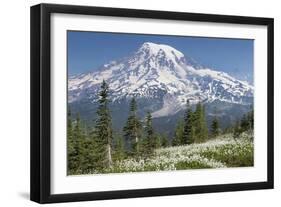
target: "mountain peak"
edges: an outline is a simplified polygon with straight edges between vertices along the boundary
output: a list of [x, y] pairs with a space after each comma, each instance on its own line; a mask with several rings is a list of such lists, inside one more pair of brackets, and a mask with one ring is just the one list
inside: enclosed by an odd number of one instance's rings
[[151, 55], [157, 55], [161, 53], [165, 53], [167, 56], [176, 57], [179, 59], [184, 57], [183, 53], [182, 53], [176, 49], [168, 45], [162, 44], [158, 44], [151, 42], [144, 42], [141, 47], [140, 47], [138, 51], [145, 51], [145, 52], [150, 54]]
[[91, 101], [97, 100], [98, 92], [101, 84], [103, 80], [107, 81], [112, 92], [111, 97], [113, 101], [119, 101], [127, 99], [133, 96], [141, 98], [158, 100], [158, 103], [164, 103], [161, 109], [155, 106], [152, 111], [154, 116], [164, 116], [171, 113], [174, 113], [185, 107], [186, 100], [190, 100], [192, 104], [201, 101], [212, 102], [216, 100], [232, 103], [245, 104], [251, 103], [253, 95], [253, 87], [223, 72], [212, 70], [206, 67], [201, 66], [192, 59], [183, 55], [183, 53], [168, 45], [149, 42], [144, 42], [138, 50], [131, 56], [118, 61], [113, 61], [105, 65], [98, 71], [91, 73], [87, 73], [76, 77], [70, 78], [68, 86], [69, 90], [69, 102], [73, 102], [84, 99], [88, 99]]

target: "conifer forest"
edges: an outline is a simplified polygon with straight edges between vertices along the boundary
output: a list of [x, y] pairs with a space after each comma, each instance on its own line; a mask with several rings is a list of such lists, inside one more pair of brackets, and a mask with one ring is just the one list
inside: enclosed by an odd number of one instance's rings
[[117, 131], [112, 128], [112, 115], [110, 105], [109, 86], [104, 80], [100, 87], [98, 95], [98, 106], [95, 112], [96, 116], [91, 122], [90, 126], [85, 126], [84, 122], [79, 113], [73, 113], [71, 107], [68, 107], [67, 122], [67, 174], [70, 175], [137, 172], [152, 171], [165, 171], [194, 169], [217, 168], [240, 167], [248, 167], [254, 165], [254, 146], [253, 141], [254, 117], [254, 113], [253, 109], [244, 114], [231, 125], [227, 127], [222, 127], [223, 123], [221, 123], [215, 113], [208, 127], [206, 119], [205, 108], [204, 102], [199, 102], [193, 105], [187, 99], [183, 116], [176, 121], [176, 126], [173, 130], [173, 135], [171, 136], [164, 133], [160, 133], [155, 130], [153, 117], [151, 111], [145, 111], [145, 117], [140, 119], [138, 108], [138, 102], [136, 98], [132, 97], [129, 104], [129, 113], [122, 115], [126, 117], [126, 121], [122, 129]]

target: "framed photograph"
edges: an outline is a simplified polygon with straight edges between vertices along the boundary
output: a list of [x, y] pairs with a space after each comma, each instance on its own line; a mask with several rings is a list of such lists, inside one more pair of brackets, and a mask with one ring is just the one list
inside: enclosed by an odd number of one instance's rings
[[31, 200], [41, 203], [61, 202], [188, 194], [273, 188], [273, 19], [265, 18], [143, 10], [46, 4], [31, 6]]

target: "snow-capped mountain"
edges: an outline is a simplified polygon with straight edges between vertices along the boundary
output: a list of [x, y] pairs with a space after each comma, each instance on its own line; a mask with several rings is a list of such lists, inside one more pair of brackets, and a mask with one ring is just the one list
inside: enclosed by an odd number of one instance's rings
[[130, 56], [104, 65], [97, 71], [78, 75], [69, 78], [68, 87], [68, 101], [70, 104], [81, 101], [88, 101], [94, 104], [97, 100], [98, 92], [100, 88], [100, 84], [104, 80], [108, 83], [111, 91], [110, 95], [113, 103], [120, 103], [125, 100], [129, 100], [133, 96], [141, 100], [146, 100], [144, 106], [153, 112], [153, 117], [160, 117], [172, 115], [183, 109], [187, 99], [192, 104], [196, 103], [200, 101], [208, 103], [219, 101], [244, 105], [252, 104], [253, 95], [253, 86], [244, 81], [238, 80], [224, 72], [217, 71], [200, 65], [193, 60], [171, 46], [146, 42], [134, 53]]

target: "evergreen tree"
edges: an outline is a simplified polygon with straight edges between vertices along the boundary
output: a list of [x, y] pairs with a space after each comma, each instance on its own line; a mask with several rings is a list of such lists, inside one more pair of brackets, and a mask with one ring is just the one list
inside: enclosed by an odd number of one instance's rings
[[124, 141], [122, 137], [118, 136], [117, 137], [115, 141], [114, 150], [113, 156], [115, 161], [117, 160], [118, 161], [123, 160], [125, 157], [125, 150]]
[[204, 142], [208, 137], [208, 130], [205, 117], [205, 108], [200, 102], [196, 105], [196, 109], [194, 115], [194, 125], [192, 125], [196, 128], [194, 129], [196, 138], [195, 137], [195, 142]]
[[211, 133], [212, 137], [215, 137], [219, 135], [219, 122], [216, 116], [215, 116], [213, 120], [212, 119], [211, 128]]
[[237, 137], [238, 139], [239, 137], [242, 132], [240, 125], [241, 127], [241, 125], [239, 121], [238, 120], [235, 124], [233, 131], [233, 136], [236, 140]]
[[248, 113], [248, 118], [250, 131], [251, 130], [255, 129], [254, 128], [254, 113], [253, 109]]
[[83, 150], [81, 151], [83, 159], [81, 160], [82, 162], [81, 166], [81, 170], [83, 174], [86, 174], [95, 173], [92, 171], [96, 169], [95, 162], [96, 164], [96, 155], [95, 151], [96, 147], [94, 144], [94, 141], [90, 135], [86, 135], [88, 136], [85, 136], [84, 140], [82, 143]]
[[179, 120], [176, 126], [174, 138], [173, 137], [172, 144], [173, 146], [177, 146], [182, 145], [183, 141], [183, 136], [184, 126], [184, 122], [181, 120]]
[[215, 115], [213, 119], [212, 120], [210, 128], [211, 126], [211, 136], [214, 137], [218, 136], [220, 132], [219, 119], [218, 121], [217, 112], [216, 106], [214, 110], [214, 115]]
[[71, 135], [69, 138], [68, 142], [70, 146], [68, 150], [68, 160], [70, 172], [68, 173], [72, 174], [76, 173], [79, 171], [81, 171], [82, 161], [83, 163], [83, 157], [82, 153], [83, 147], [84, 135], [81, 127], [80, 118], [79, 114], [78, 113], [76, 119], [74, 123], [70, 122], [68, 122], [68, 126], [69, 128], [71, 124], [72, 130]]
[[112, 151], [111, 147], [112, 143], [112, 127], [110, 111], [109, 112], [108, 106], [109, 102], [108, 97], [108, 92], [109, 88], [106, 82], [102, 81], [101, 89], [99, 93], [99, 105], [97, 111], [97, 117], [95, 131], [95, 141], [97, 154], [96, 155], [98, 159], [97, 160], [96, 167], [101, 170], [111, 166], [112, 164], [112, 154], [111, 156]]
[[241, 130], [242, 131], [247, 131], [250, 127], [250, 123], [248, 119], [248, 117], [245, 113], [242, 117], [240, 124]]
[[71, 112], [70, 108], [68, 108], [67, 119], [67, 164], [68, 174], [71, 174], [71, 171], [75, 169], [75, 157], [77, 154], [75, 150], [75, 145], [73, 137], [73, 125], [71, 117]]
[[156, 137], [156, 148], [167, 147], [169, 146], [169, 142], [168, 138], [166, 134], [159, 134], [155, 135]]
[[80, 174], [89, 173], [94, 167], [95, 160], [93, 158], [96, 154], [93, 150], [96, 148], [93, 145], [92, 139], [90, 139], [90, 135], [86, 134], [86, 133], [85, 129], [81, 126], [81, 123], [79, 114], [77, 114], [76, 118], [74, 121], [70, 118], [72, 117], [70, 109], [68, 109], [68, 114], [67, 119], [68, 117], [67, 126], [67, 152], [68, 172], [67, 170], [68, 175], [73, 174]]
[[145, 125], [144, 129], [145, 133], [145, 137], [143, 141], [143, 150], [142, 154], [145, 156], [150, 156], [153, 152], [156, 147], [156, 137], [154, 133], [154, 131], [152, 125], [152, 116], [150, 112], [147, 112], [147, 114], [145, 120]]
[[204, 140], [208, 139], [208, 128], [206, 118], [206, 114], [205, 105], [202, 105], [202, 113], [201, 117], [202, 121], [202, 135]]
[[94, 129], [90, 129], [90, 131], [86, 137], [84, 141], [84, 152], [83, 150], [84, 157], [84, 161], [83, 168], [86, 174], [87, 173], [95, 173], [99, 172], [104, 168], [102, 160], [104, 160], [103, 155], [104, 147], [100, 148], [100, 147], [102, 144], [100, 139], [98, 138], [96, 128], [92, 128]]
[[254, 126], [253, 127], [254, 123], [254, 115], [253, 108], [252, 110], [248, 112], [249, 113], [243, 115], [241, 120], [240, 123], [240, 127], [242, 132], [247, 131], [252, 131]]
[[195, 128], [194, 123], [193, 121], [193, 124], [191, 128], [191, 132], [190, 136], [192, 141], [191, 143], [194, 143], [196, 138]]
[[141, 123], [138, 118], [137, 115], [137, 104], [135, 98], [132, 98], [130, 105], [130, 109], [129, 116], [125, 125], [123, 129], [124, 133], [124, 137], [126, 141], [127, 139], [131, 145], [131, 149], [133, 153], [133, 154], [138, 155], [140, 150], [140, 146], [141, 128]]
[[254, 113], [253, 108], [251, 111], [246, 114], [244, 114], [240, 120], [236, 122], [234, 127], [233, 130], [233, 134], [234, 138], [239, 138], [240, 134], [244, 132], [248, 132], [253, 133], [254, 123]]
[[195, 138], [193, 132], [192, 134], [193, 122], [193, 113], [189, 104], [189, 101], [187, 101], [186, 108], [187, 108], [185, 113], [184, 120], [184, 125], [182, 141], [181, 145], [182, 144], [189, 144], [193, 143]]
[[[79, 174], [83, 174], [88, 173], [88, 172], [91, 168], [91, 162], [89, 162], [89, 152], [90, 148], [89, 144], [88, 137], [86, 129], [82, 126], [80, 119], [80, 118], [77, 118], [76, 124], [77, 124], [75, 128], [76, 128], [77, 131], [74, 133], [78, 134], [76, 135], [77, 139], [77, 143], [78, 147], [77, 146], [78, 151], [78, 155], [79, 163], [78, 172]], [[79, 121], [77, 120], [79, 119]]]
[[156, 148], [161, 148], [162, 144], [162, 138], [160, 134], [155, 135], [156, 137]]
[[161, 147], [168, 147], [169, 146], [169, 142], [168, 138], [166, 134], [162, 134], [161, 137]]

